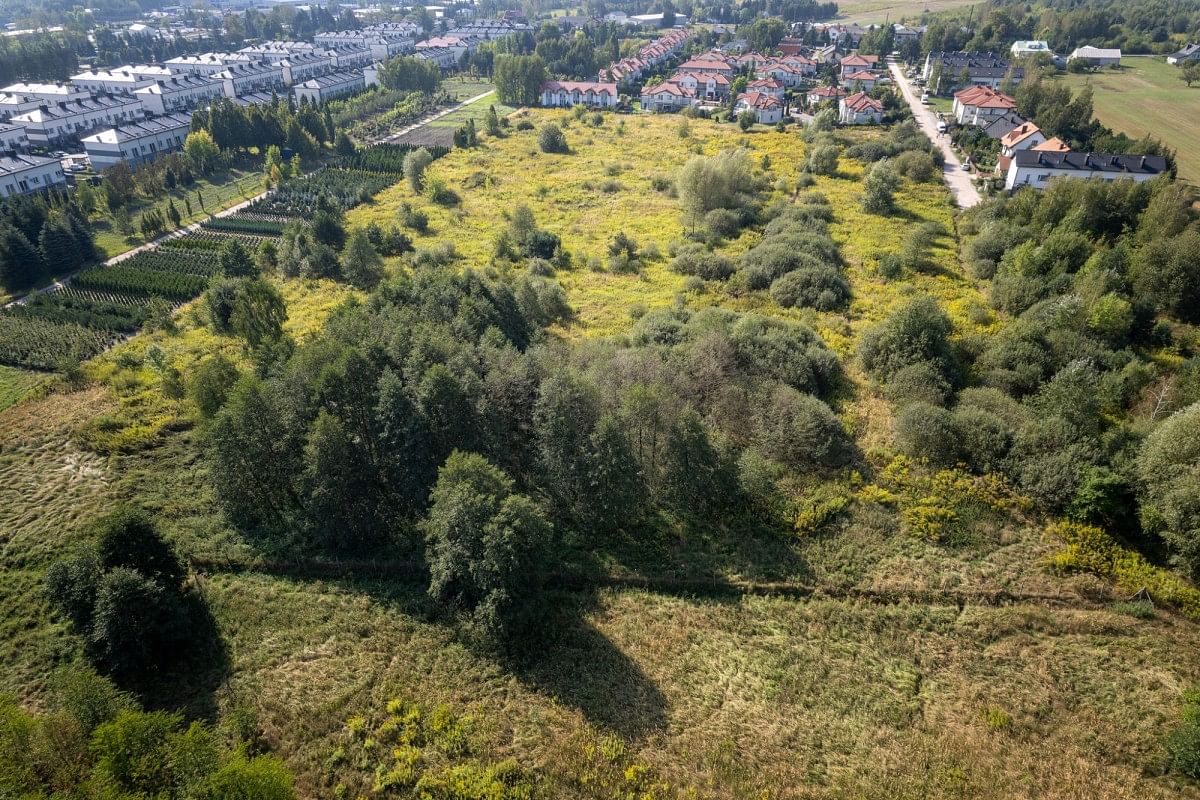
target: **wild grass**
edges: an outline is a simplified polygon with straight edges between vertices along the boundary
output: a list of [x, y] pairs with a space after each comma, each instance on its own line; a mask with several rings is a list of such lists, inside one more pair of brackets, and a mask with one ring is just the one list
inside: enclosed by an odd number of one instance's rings
[[[470, 720], [469, 756], [427, 752], [428, 765], [486, 767], [512, 758], [539, 798], [1096, 798], [1200, 797], [1200, 791], [1163, 776], [1160, 740], [1177, 716], [1179, 692], [1200, 680], [1200, 627], [1168, 610], [1146, 618], [1128, 613], [1108, 584], [1087, 573], [1057, 574], [1049, 565], [1064, 543], [1040, 524], [949, 477], [891, 469], [891, 410], [853, 365], [861, 332], [917, 293], [935, 295], [953, 317], [958, 335], [988, 334], [1001, 322], [978, 312], [984, 298], [959, 267], [951, 205], [942, 185], [904, 183], [895, 216], [867, 215], [858, 205], [860, 165], [844, 160], [838, 176], [818, 178], [815, 188], [829, 199], [855, 297], [841, 313], [783, 310], [763, 291], [733, 298], [719, 283], [683, 295], [689, 305], [717, 304], [809, 321], [846, 361], [851, 383], [839, 411], [867, 455], [869, 472], [798, 487], [814, 514], [788, 538], [753, 526], [651, 524], [612, 546], [600, 568], [613, 572], [795, 581], [824, 589], [813, 597], [690, 596], [626, 589], [554, 594], [521, 659], [503, 660], [474, 650], [440, 616], [418, 585], [395, 580], [335, 579], [249, 570], [196, 575], [228, 645], [230, 668], [211, 698], [179, 693], [191, 711], [229, 716], [249, 710], [269, 743], [297, 774], [302, 797], [335, 797], [338, 783], [370, 795], [377, 759], [338, 758], [352, 717], [376, 727], [394, 697]], [[197, 362], [219, 351], [245, 364], [241, 346], [202, 327], [195, 304], [180, 311], [178, 332], [141, 334], [86, 366], [89, 388], [60, 390], [17, 404], [0, 415], [0, 686], [35, 704], [53, 664], [78, 657], [79, 646], [50, 615], [41, 590], [46, 565], [78, 544], [85, 523], [120, 500], [135, 501], [158, 517], [187, 560], [254, 561], [256, 547], [217, 516], [190, 409], [164, 396], [151, 352], [159, 352], [186, 377]], [[633, 311], [676, 303], [684, 282], [659, 258], [631, 276], [587, 269], [619, 230], [664, 252], [683, 232], [677, 201], [653, 186], [693, 154], [748, 144], [771, 179], [794, 181], [805, 150], [796, 132], [741, 131], [696, 120], [683, 140], [674, 117], [605, 117], [602, 126], [568, 123], [569, 156], [538, 153], [535, 128], [448, 155], [432, 168], [462, 199], [458, 210], [434, 206], [400, 185], [348, 214], [351, 224], [394, 223], [401, 202], [413, 203], [431, 214], [431, 232], [417, 247], [452, 244], [463, 256], [454, 267], [488, 265], [494, 236], [515, 204], [528, 203], [541, 226], [562, 236], [576, 266], [557, 272], [578, 317], [559, 334], [583, 339], [626, 331]], [[291, 336], [310, 336], [352, 291], [328, 282], [283, 281]], [[879, 254], [899, 252], [910, 231], [928, 221], [943, 226], [926, 270], [887, 281], [876, 271]], [[941, 591], [966, 597], [996, 591], [1058, 598], [997, 606], [901, 600], [889, 604], [844, 596], [850, 588], [890, 593]], [[951, 535], [923, 536], [904, 509], [931, 505], [950, 507], [965, 524]], [[749, 232], [723, 248], [734, 255], [757, 241]], [[620, 182], [615, 192], [594, 190], [608, 178]], [[536, 111], [534, 122], [568, 115]]]
[[44, 385], [50, 380], [50, 376], [38, 372], [0, 365], [0, 412], [17, 403], [39, 387]]

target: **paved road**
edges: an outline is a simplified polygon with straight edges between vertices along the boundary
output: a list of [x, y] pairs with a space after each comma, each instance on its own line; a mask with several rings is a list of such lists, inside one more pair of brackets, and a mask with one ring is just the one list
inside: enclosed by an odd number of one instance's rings
[[889, 57], [888, 65], [895, 83], [910, 106], [914, 117], [920, 128], [935, 145], [941, 150], [944, 157], [943, 177], [959, 207], [968, 208], [980, 203], [982, 198], [970, 177], [952, 149], [949, 135], [938, 135], [936, 117], [932, 111], [920, 103], [919, 94], [905, 77], [900, 65]]

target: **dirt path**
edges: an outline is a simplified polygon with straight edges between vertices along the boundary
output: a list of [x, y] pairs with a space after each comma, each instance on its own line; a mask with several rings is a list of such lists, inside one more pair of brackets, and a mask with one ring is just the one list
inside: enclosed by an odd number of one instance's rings
[[458, 104], [428, 116], [405, 128], [380, 139], [381, 143], [394, 141], [407, 134], [419, 129], [436, 120], [446, 116], [493, 94], [494, 89], [463, 101]]
[[893, 79], [908, 104], [919, 127], [936, 146], [940, 149], [944, 156], [943, 177], [953, 196], [957, 205], [962, 208], [969, 208], [980, 203], [983, 199], [953, 150], [949, 136], [937, 133], [937, 119], [932, 111], [920, 103], [918, 92], [905, 77], [900, 65], [889, 57], [888, 64]]

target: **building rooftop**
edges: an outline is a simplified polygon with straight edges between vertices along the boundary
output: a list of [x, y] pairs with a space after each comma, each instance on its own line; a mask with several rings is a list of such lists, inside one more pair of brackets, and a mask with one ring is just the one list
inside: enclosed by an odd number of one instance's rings
[[1031, 149], [1017, 152], [1013, 162], [1019, 167], [1035, 168], [1040, 167], [1056, 170], [1072, 170], [1082, 172], [1094, 172], [1140, 174], [1160, 174], [1167, 171], [1167, 163], [1165, 157], [1148, 155], [1090, 153], [1076, 152], [1050, 152]]
[[133, 123], [129, 123], [104, 130], [90, 136], [84, 137], [81, 141], [85, 143], [91, 142], [107, 144], [118, 144], [128, 141], [179, 129], [190, 127], [191, 119], [191, 114], [185, 113], [165, 115]]

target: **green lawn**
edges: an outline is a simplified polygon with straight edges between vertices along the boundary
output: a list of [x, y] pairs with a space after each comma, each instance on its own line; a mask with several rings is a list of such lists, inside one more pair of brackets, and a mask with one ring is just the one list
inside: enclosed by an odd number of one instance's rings
[[485, 79], [466, 76], [461, 76], [444, 80], [441, 86], [454, 100], [460, 102], [477, 96], [495, 88], [491, 82]]
[[1090, 84], [1093, 88], [1095, 113], [1098, 119], [1115, 130], [1135, 137], [1150, 134], [1165, 141], [1176, 152], [1180, 177], [1194, 184], [1200, 184], [1200, 100], [1200, 84], [1188, 89], [1179, 78], [1179, 69], [1156, 57], [1126, 57], [1122, 62], [1123, 70], [1081, 75], [1070, 74], [1064, 78], [1074, 90]]

